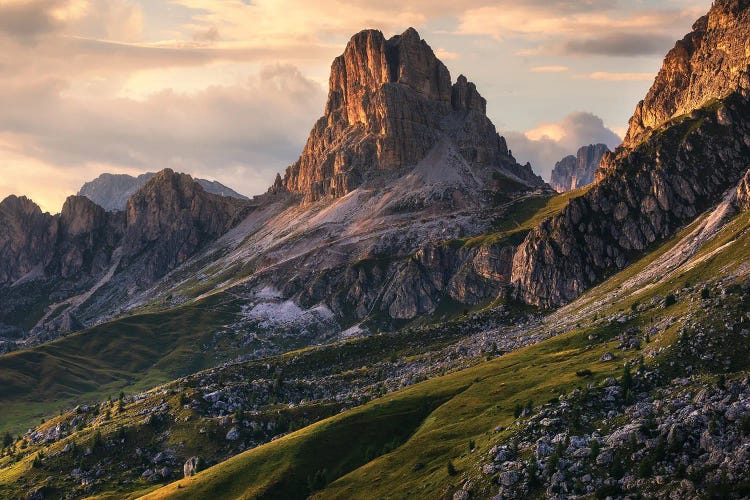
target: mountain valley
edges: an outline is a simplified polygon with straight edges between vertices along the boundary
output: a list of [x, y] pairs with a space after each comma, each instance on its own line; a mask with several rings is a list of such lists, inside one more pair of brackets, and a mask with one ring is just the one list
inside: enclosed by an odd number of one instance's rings
[[52, 216], [26, 197], [9, 196], [0, 205], [0, 497], [12, 499], [81, 498], [348, 498], [746, 498], [750, 491], [750, 96], [750, 1], [718, 0], [669, 53], [646, 98], [636, 106], [624, 143], [611, 152], [602, 144], [586, 146], [557, 164], [549, 184], [516, 158], [487, 115], [487, 101], [463, 74], [455, 78], [413, 27], [390, 38], [371, 28], [355, 34], [332, 64], [324, 115], [315, 122], [300, 156], [261, 194], [248, 199], [225, 186], [166, 169], [139, 177], [103, 175], [66, 200], [60, 213]]

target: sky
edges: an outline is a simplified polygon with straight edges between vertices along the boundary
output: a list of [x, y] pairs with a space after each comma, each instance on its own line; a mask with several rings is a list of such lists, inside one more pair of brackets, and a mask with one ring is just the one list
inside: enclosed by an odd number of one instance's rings
[[588, 143], [603, 142], [612, 148], [618, 145], [637, 102], [644, 97], [666, 53], [710, 7], [710, 0], [481, 0], [461, 2], [454, 0], [315, 0], [0, 0], [0, 200], [9, 194], [26, 195], [52, 214], [59, 211], [65, 198], [102, 172], [135, 174], [168, 168], [219, 181], [247, 195], [263, 193], [276, 175], [297, 159], [313, 124], [324, 110], [330, 64], [353, 34], [365, 28], [379, 28], [388, 38], [414, 26], [448, 67], [454, 79], [464, 73], [488, 101], [487, 112], [519, 161], [530, 161], [536, 172], [547, 178], [555, 162]]

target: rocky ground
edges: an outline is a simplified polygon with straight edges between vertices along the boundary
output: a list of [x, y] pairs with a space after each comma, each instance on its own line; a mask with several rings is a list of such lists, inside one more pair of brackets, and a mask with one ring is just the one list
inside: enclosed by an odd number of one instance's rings
[[[609, 377], [598, 383], [586, 382], [598, 366], [579, 371], [581, 386], [571, 393], [562, 395], [542, 405], [519, 408], [517, 421], [507, 429], [498, 429], [497, 444], [485, 453], [478, 479], [467, 479], [453, 498], [464, 499], [485, 488], [480, 496], [489, 496], [494, 487], [496, 498], [546, 497], [551, 498], [604, 497], [691, 498], [742, 498], [750, 493], [747, 471], [750, 459], [750, 378], [746, 372], [750, 351], [750, 320], [747, 315], [750, 298], [750, 282], [741, 286], [706, 287], [684, 295], [703, 305], [681, 325], [675, 344], [668, 349], [649, 349], [649, 342], [658, 339], [659, 329], [648, 332], [629, 327], [621, 335], [620, 349], [639, 350], [644, 354], [636, 361], [624, 365], [620, 378]], [[606, 353], [599, 362], [603, 364], [617, 363], [618, 353]]]

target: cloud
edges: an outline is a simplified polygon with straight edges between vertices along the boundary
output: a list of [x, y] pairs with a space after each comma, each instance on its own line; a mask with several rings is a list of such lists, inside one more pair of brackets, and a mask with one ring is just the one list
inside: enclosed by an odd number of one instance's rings
[[691, 22], [706, 10], [702, 7], [664, 8], [660, 9], [646, 8], [635, 4], [629, 8], [618, 7], [617, 2], [592, 0], [587, 2], [526, 2], [522, 4], [501, 2], [489, 6], [467, 9], [460, 18], [456, 34], [489, 36], [499, 41], [517, 38], [536, 45], [521, 52], [527, 55], [611, 56], [630, 57], [660, 55], [666, 52], [673, 42]]
[[[0, 198], [12, 190], [35, 195], [50, 209], [58, 210], [63, 197], [87, 179], [105, 171], [139, 172], [168, 166], [218, 180], [249, 194], [263, 190], [275, 173], [297, 157], [312, 124], [322, 110], [330, 61], [341, 52], [349, 36], [363, 28], [378, 28], [388, 37], [414, 25], [443, 59], [475, 80], [487, 99], [507, 115], [498, 115], [519, 130], [550, 115], [561, 116], [569, 106], [600, 109], [611, 122], [624, 122], [628, 112], [642, 94], [641, 85], [623, 84], [617, 101], [597, 91], [612, 81], [639, 81], [647, 77], [637, 72], [649, 67], [639, 61], [618, 61], [615, 74], [582, 67], [581, 60], [602, 55], [635, 55], [657, 50], [636, 36], [676, 37], [708, 7], [708, 0], [683, 0], [666, 3], [670, 9], [645, 8], [653, 2], [622, 2], [618, 0], [531, 0], [521, 3], [514, 0], [416, 0], [405, 5], [401, 0], [322, 0], [318, 2], [287, 0], [0, 0]], [[520, 133], [513, 152], [543, 166], [597, 137], [593, 132], [565, 143], [570, 134], [552, 122], [528, 132], [537, 140]], [[540, 73], [571, 71], [576, 81], [561, 80], [566, 87], [541, 90], [528, 83], [544, 80], [516, 67]], [[38, 172], [46, 181], [35, 183], [29, 172]], [[524, 53], [546, 56], [540, 61], [524, 57]], [[546, 99], [551, 95], [566, 95], [566, 99]], [[697, 11], [682, 7], [700, 3]]]
[[449, 51], [443, 48], [438, 48], [434, 51], [436, 56], [443, 61], [451, 60], [455, 60], [460, 58], [460, 54], [456, 52]]
[[652, 81], [655, 76], [653, 73], [627, 73], [605, 72], [594, 72], [589, 74], [579, 75], [577, 77], [595, 80], [614, 81]]
[[611, 129], [605, 126], [602, 119], [592, 113], [584, 112], [576, 112], [566, 116], [559, 122], [543, 123], [525, 133], [512, 131], [503, 133], [514, 156], [520, 163], [530, 162], [536, 173], [549, 180], [551, 172], [556, 162], [568, 155], [575, 154], [580, 147], [591, 144], [602, 143], [613, 149], [621, 143], [621, 138]]
[[58, 30], [63, 24], [56, 14], [56, 10], [68, 2], [41, 0], [24, 1], [14, 0], [0, 2], [0, 32], [10, 36], [27, 42], [32, 40], [38, 36]]
[[620, 32], [582, 39], [574, 39], [566, 41], [561, 52], [574, 55], [601, 55], [631, 57], [647, 55], [663, 55], [674, 43], [673, 36], [654, 33], [626, 33]]
[[538, 66], [531, 69], [532, 72], [542, 73], [546, 73], [565, 72], [569, 70], [568, 66], [556, 65], [549, 66]]
[[[35, 161], [57, 166], [60, 171], [71, 170], [80, 180], [81, 166], [87, 166], [88, 177], [94, 177], [105, 169], [156, 170], [167, 167], [217, 179], [245, 193], [254, 194], [265, 191], [276, 172], [281, 171], [299, 155], [311, 125], [324, 108], [325, 92], [321, 86], [303, 76], [297, 68], [289, 65], [265, 66], [259, 73], [234, 86], [213, 86], [192, 94], [181, 94], [168, 89], [142, 100], [127, 99], [85, 100], [66, 96], [66, 83], [59, 80], [40, 81], [23, 89], [0, 86], [0, 95], [10, 91], [15, 99], [0, 106], [0, 134], [13, 135], [13, 143]], [[0, 163], [0, 178], [8, 179], [16, 176], [13, 165]]]

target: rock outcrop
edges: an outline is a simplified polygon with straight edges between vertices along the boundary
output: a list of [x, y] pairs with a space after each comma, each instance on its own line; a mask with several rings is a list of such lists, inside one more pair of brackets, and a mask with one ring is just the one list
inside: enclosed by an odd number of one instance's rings
[[129, 200], [126, 213], [127, 227], [123, 244], [123, 253], [126, 259], [133, 261], [145, 255], [145, 262], [141, 262], [145, 278], [150, 281], [161, 276], [186, 260], [205, 244], [216, 239], [240, 221], [247, 212], [247, 203], [233, 198], [209, 194], [188, 175], [176, 173], [168, 168], [157, 174]]
[[623, 268], [652, 244], [665, 239], [718, 201], [726, 190], [735, 186], [747, 169], [750, 150], [750, 100], [736, 92], [715, 105], [693, 111], [690, 116], [668, 124], [632, 150], [623, 148], [604, 158], [601, 171], [607, 172], [588, 193], [571, 201], [561, 213], [532, 230], [518, 249], [513, 262], [512, 280], [518, 298], [537, 305], [553, 306], [568, 302], [613, 271]]
[[80, 272], [89, 275], [98, 275], [110, 267], [113, 250], [120, 244], [124, 229], [124, 217], [122, 213], [109, 213], [86, 197], [78, 196], [70, 196], [65, 202], [58, 218], [58, 237], [56, 247], [49, 249], [52, 253], [51, 263], [47, 267], [46, 274], [58, 276], [64, 279], [75, 278]]
[[[166, 169], [151, 178], [128, 202], [128, 212], [110, 212], [83, 196], [69, 196], [59, 215], [44, 213], [31, 200], [11, 196], [0, 202], [0, 326], [10, 327], [39, 320], [49, 331], [68, 332], [81, 327], [76, 308], [87, 306], [96, 307], [96, 303], [86, 303], [98, 291], [97, 300], [112, 306], [131, 290], [149, 285], [186, 260], [234, 226], [247, 214], [249, 203], [235, 198], [208, 193], [189, 176]], [[41, 318], [33, 317], [47, 304], [56, 305]], [[87, 318], [95, 317], [96, 313], [88, 313]]]
[[561, 213], [532, 230], [520, 246], [514, 258], [511, 280], [517, 297], [533, 305], [555, 306], [571, 300], [610, 273], [627, 265], [650, 245], [663, 240], [718, 201], [726, 190], [734, 188], [747, 169], [750, 156], [750, 109], [747, 74], [750, 53], [750, 2], [746, 0], [718, 0], [707, 15], [696, 22], [693, 32], [685, 37], [667, 56], [664, 65], [646, 98], [637, 108], [624, 144], [614, 152], [605, 155], [596, 174], [596, 185], [584, 195], [571, 201]]
[[507, 168], [512, 176], [531, 186], [540, 186], [544, 183], [528, 167], [518, 165], [509, 153], [505, 142], [485, 115], [486, 102], [478, 93], [475, 86], [462, 76], [453, 84], [448, 70], [414, 29], [410, 28], [401, 35], [386, 40], [380, 31], [368, 30], [360, 32], [351, 39], [342, 55], [335, 59], [331, 69], [329, 94], [324, 116], [315, 123], [300, 159], [289, 167], [284, 175], [283, 184], [290, 192], [303, 194], [306, 201], [314, 201], [327, 196], [338, 197], [345, 195], [379, 172], [416, 166], [442, 138], [448, 138], [457, 145], [461, 155], [471, 164]]
[[746, 210], [750, 209], [750, 170], [748, 170], [740, 181], [736, 190], [735, 197], [735, 205], [741, 210]]
[[739, 89], [750, 90], [750, 0], [716, 0], [708, 13], [694, 24], [692, 32], [676, 43], [675, 47], [667, 54], [664, 64], [647, 96], [636, 106], [624, 144], [629, 147], [633, 147], [652, 131], [671, 119], [703, 106], [712, 100], [723, 98]]
[[73, 279], [79, 272], [95, 273], [106, 267], [112, 250], [122, 236], [123, 219], [121, 215], [109, 214], [86, 198], [73, 195], [67, 199], [60, 214], [53, 216], [42, 212], [38, 206], [26, 198], [11, 196], [0, 203], [0, 260], [3, 264], [0, 269], [0, 286], [11, 284], [18, 280], [39, 278], [50, 275]]
[[600, 164], [602, 158], [609, 150], [606, 145], [602, 144], [584, 146], [580, 148], [575, 156], [571, 155], [567, 156], [557, 163], [552, 171], [550, 184], [552, 188], [559, 192], [563, 192], [582, 187], [591, 184], [594, 180], [594, 175]]
[[[146, 173], [136, 177], [125, 174], [116, 174], [104, 173], [95, 179], [84, 184], [78, 192], [78, 196], [84, 196], [108, 211], [121, 211], [126, 209], [128, 201], [137, 191], [156, 175], [156, 173]], [[206, 192], [244, 200], [248, 198], [216, 181], [211, 181], [204, 179], [195, 179], [195, 181], [203, 187]]]
[[50, 214], [42, 212], [38, 205], [27, 198], [12, 195], [0, 202], [0, 285], [12, 283], [31, 272], [39, 266], [43, 267], [50, 261], [49, 249], [54, 246], [57, 236], [57, 227], [53, 223], [53, 218]]

